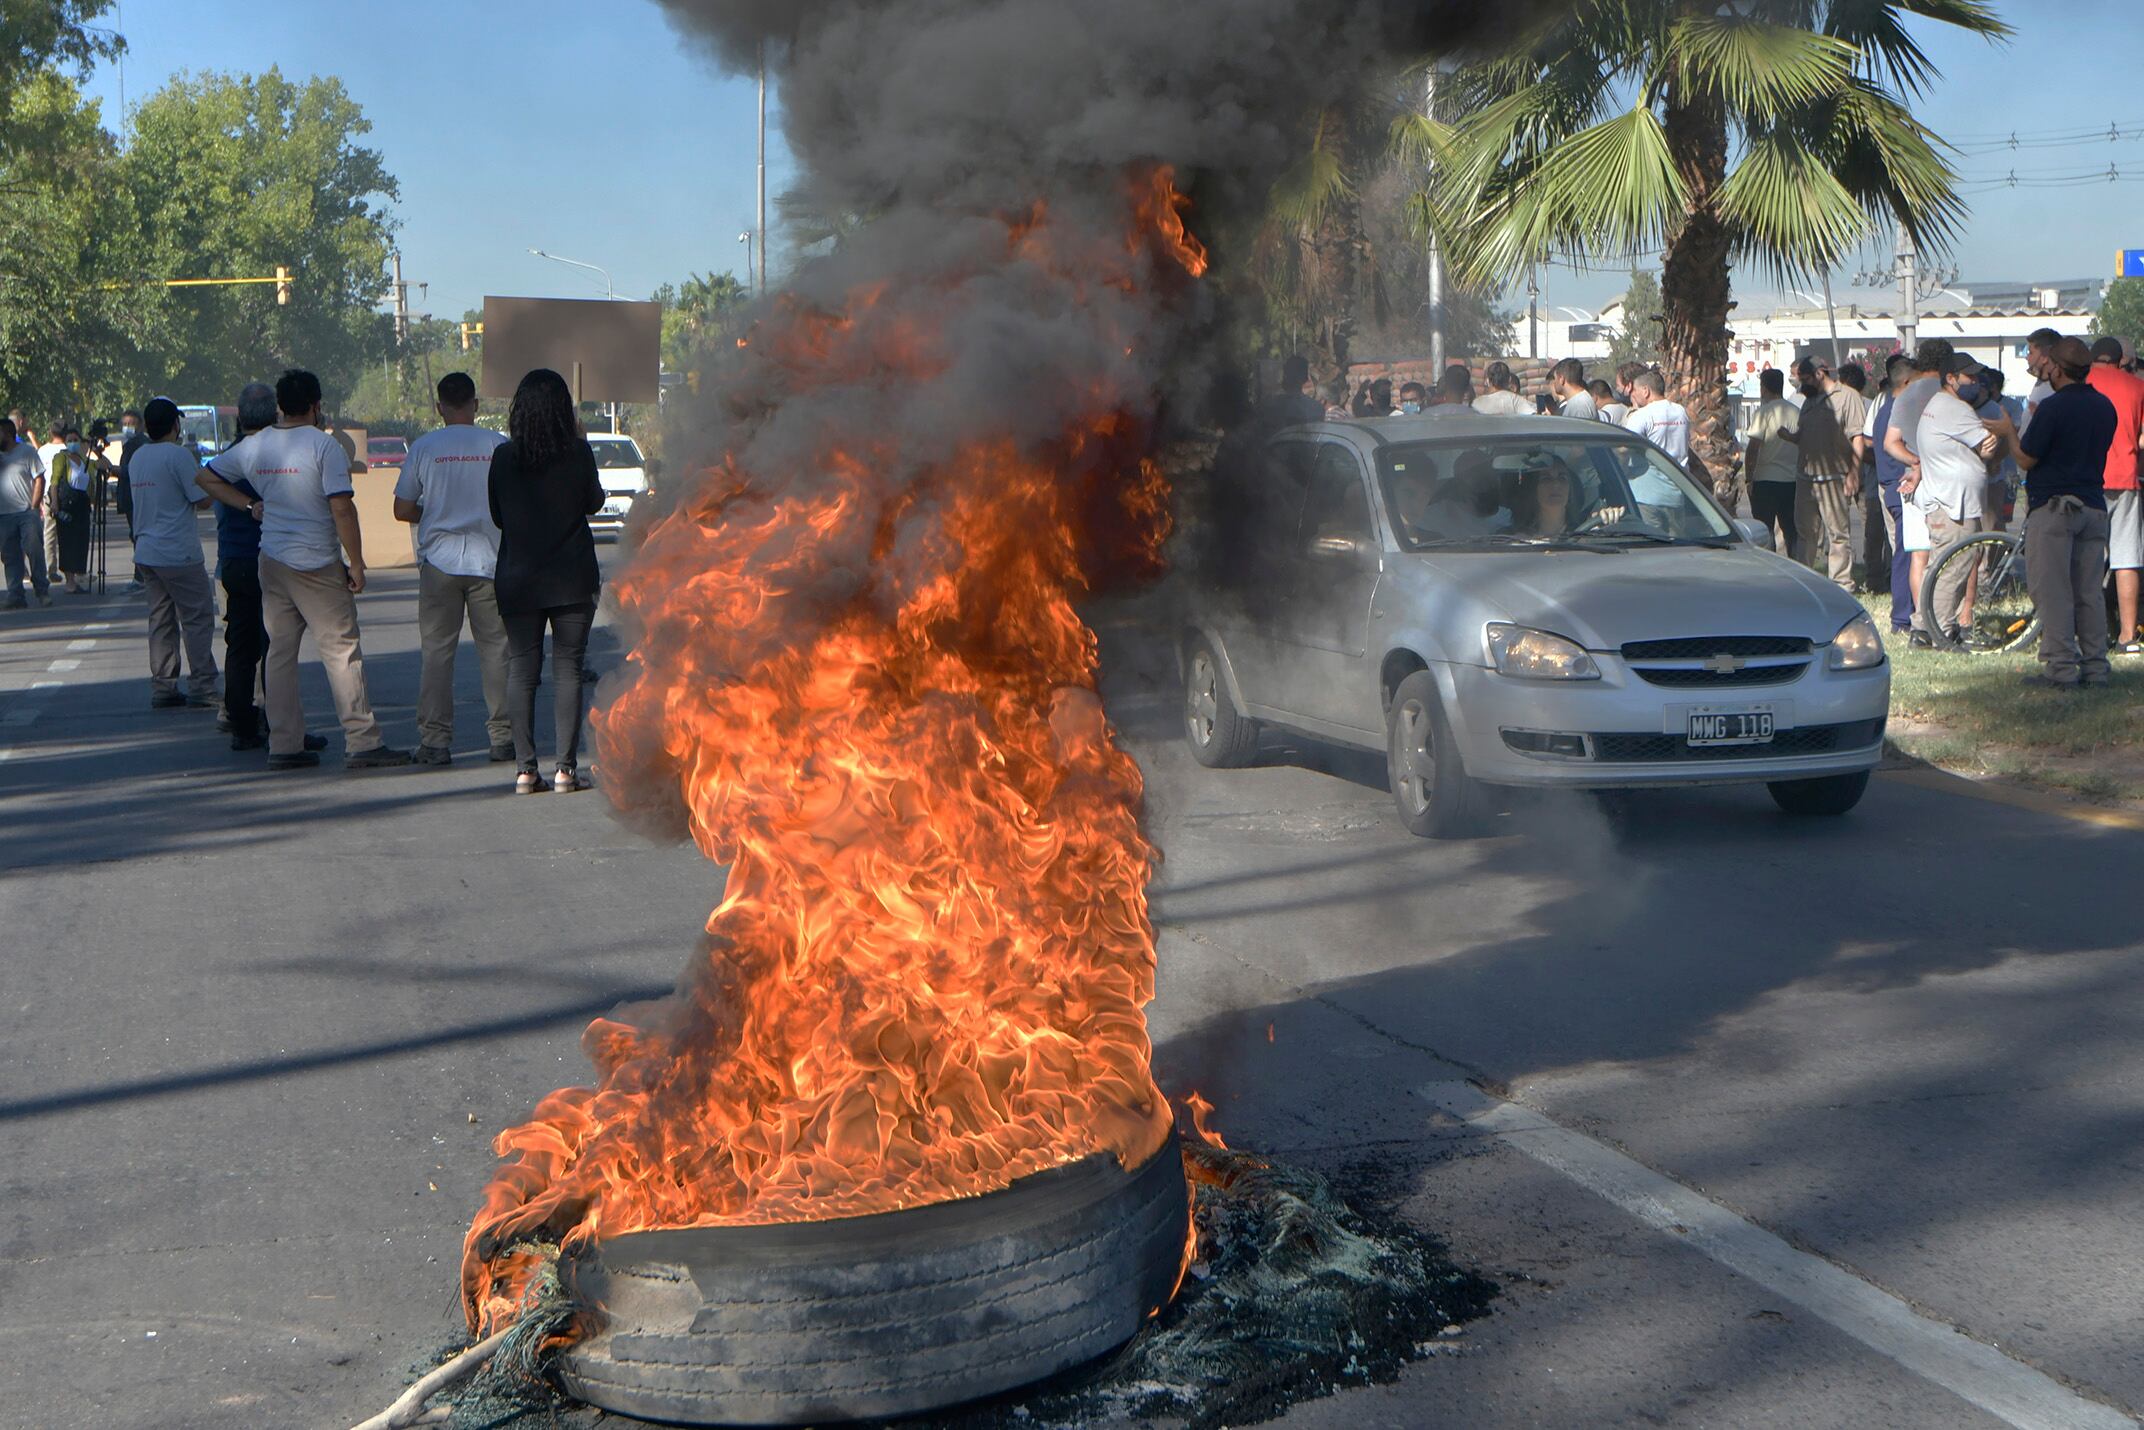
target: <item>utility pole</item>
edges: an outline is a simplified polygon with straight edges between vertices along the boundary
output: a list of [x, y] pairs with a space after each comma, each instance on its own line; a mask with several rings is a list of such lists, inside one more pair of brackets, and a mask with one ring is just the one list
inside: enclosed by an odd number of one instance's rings
[[[1444, 294], [1444, 264], [1438, 239], [1433, 228], [1428, 236], [1428, 291], [1431, 369], [1436, 378], [1441, 378], [1446, 366], [1446, 328]], [[1437, 69], [1433, 62], [1426, 71], [1424, 94], [1424, 117], [1434, 122], [1437, 84]], [[1425, 205], [1428, 201], [1428, 178], [1435, 168], [1432, 158], [1425, 168]]]
[[1900, 308], [1897, 324], [1900, 350], [1911, 354], [1917, 346], [1919, 274], [1917, 264], [1917, 250], [1908, 228], [1901, 222], [1898, 233], [1896, 253], [1897, 273], [1900, 284]]
[[758, 122], [755, 238], [759, 252], [756, 280], [757, 292], [763, 296], [766, 282], [767, 254], [765, 238], [767, 226], [766, 168], [766, 108], [767, 80], [766, 47], [762, 40], [759, 53], [758, 96]]
[[1833, 370], [1835, 374], [1843, 364], [1843, 358], [1838, 331], [1830, 274], [1827, 266], [1824, 276], [1824, 289], [1823, 293], [1829, 329]]
[[1528, 357], [1537, 359], [1540, 355], [1539, 334], [1539, 294], [1538, 269], [1530, 264], [1528, 276], [1529, 303], [1528, 308]]
[[407, 283], [403, 280], [401, 258], [398, 250], [393, 253], [394, 327], [394, 336], [398, 349], [407, 344], [409, 318], [407, 298]]

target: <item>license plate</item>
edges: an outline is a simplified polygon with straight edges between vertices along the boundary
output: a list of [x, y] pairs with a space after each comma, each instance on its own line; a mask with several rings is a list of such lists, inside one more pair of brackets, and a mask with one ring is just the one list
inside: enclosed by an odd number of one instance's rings
[[1688, 744], [1693, 747], [1708, 747], [1768, 744], [1775, 738], [1775, 715], [1768, 711], [1752, 712], [1719, 712], [1693, 713], [1688, 718]]

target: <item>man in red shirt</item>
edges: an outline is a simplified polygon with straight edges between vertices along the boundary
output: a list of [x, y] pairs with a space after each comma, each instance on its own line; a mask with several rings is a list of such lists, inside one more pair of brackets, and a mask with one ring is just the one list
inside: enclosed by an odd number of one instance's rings
[[2139, 449], [2144, 440], [2144, 379], [2124, 370], [2122, 341], [2112, 336], [2099, 338], [2093, 346], [2089, 384], [2113, 403], [2119, 421], [2105, 471], [2105, 489], [2109, 515], [2109, 564], [2113, 570], [2121, 630], [2111, 650], [2120, 654], [2144, 654], [2144, 641], [2139, 640], [2140, 572], [2144, 572], [2144, 503], [2139, 496]]

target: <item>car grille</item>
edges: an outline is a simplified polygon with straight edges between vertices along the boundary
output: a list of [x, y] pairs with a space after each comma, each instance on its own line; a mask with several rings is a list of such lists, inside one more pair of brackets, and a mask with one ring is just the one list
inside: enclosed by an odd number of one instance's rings
[[[1626, 643], [1620, 650], [1636, 675], [1653, 686], [1677, 689], [1723, 689], [1774, 686], [1794, 682], [1808, 669], [1812, 643], [1806, 639], [1778, 637], [1706, 637]], [[1722, 658], [1765, 661], [1736, 670], [1709, 668], [1709, 663]]]
[[1814, 643], [1804, 638], [1724, 636], [1634, 642], [1623, 645], [1621, 652], [1626, 661], [1677, 660], [1703, 660], [1723, 654], [1742, 658], [1808, 655]]
[[1634, 673], [1654, 686], [1682, 689], [1748, 688], [1786, 684], [1799, 679], [1809, 666], [1808, 660], [1783, 664], [1752, 666], [1733, 672], [1724, 672], [1697, 667], [1633, 667]]
[[1591, 736], [1597, 761], [1604, 763], [1655, 763], [1744, 760], [1813, 755], [1863, 749], [1882, 740], [1887, 722], [1880, 719], [1779, 730], [1770, 744], [1756, 745], [1692, 747], [1685, 736], [1665, 734], [1598, 734]]

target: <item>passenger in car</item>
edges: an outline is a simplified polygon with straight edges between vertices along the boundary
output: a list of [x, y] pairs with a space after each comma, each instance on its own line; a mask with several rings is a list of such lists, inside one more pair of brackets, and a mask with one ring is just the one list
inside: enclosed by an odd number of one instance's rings
[[1511, 513], [1503, 504], [1499, 480], [1489, 455], [1479, 450], [1461, 453], [1454, 463], [1454, 473], [1423, 515], [1427, 536], [1442, 539], [1465, 539], [1489, 535], [1510, 529]]

